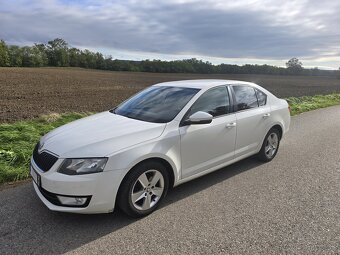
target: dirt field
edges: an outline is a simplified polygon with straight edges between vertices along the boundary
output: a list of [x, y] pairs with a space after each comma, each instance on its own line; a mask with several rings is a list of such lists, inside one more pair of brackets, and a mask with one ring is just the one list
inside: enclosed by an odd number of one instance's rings
[[113, 107], [129, 96], [145, 87], [158, 82], [174, 80], [189, 79], [211, 78], [226, 79], [235, 79], [255, 82], [263, 86], [271, 91], [276, 95], [280, 97], [297, 96], [321, 94], [329, 94], [333, 92], [340, 93], [340, 80], [333, 77], [310, 77], [288, 76], [256, 75], [209, 75], [187, 74], [166, 74], [96, 71], [97, 70], [48, 68], [0, 68], [0, 122], [8, 122], [36, 117], [42, 114], [57, 112], [59, 113], [73, 111], [77, 112], [84, 111], [102, 111]]

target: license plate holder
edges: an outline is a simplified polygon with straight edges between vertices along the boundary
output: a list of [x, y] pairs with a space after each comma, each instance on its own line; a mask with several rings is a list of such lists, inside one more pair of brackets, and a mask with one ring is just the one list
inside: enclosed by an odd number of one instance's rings
[[37, 185], [39, 188], [41, 185], [41, 178], [40, 174], [37, 173], [32, 166], [30, 167], [31, 169], [30, 173], [33, 180]]

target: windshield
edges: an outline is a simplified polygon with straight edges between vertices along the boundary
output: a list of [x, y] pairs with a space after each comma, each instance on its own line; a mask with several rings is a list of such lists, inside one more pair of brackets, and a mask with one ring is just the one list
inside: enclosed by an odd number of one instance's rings
[[112, 112], [116, 114], [131, 118], [149, 122], [161, 123], [165, 123], [169, 122], [175, 118], [176, 116], [189, 101], [200, 89], [188, 88], [175, 87], [159, 86], [153, 86], [146, 89], [135, 95], [120, 105]]

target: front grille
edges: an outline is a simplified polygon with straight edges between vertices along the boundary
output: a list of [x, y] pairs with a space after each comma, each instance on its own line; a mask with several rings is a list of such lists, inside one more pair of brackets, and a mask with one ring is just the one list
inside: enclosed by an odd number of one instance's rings
[[41, 170], [45, 172], [49, 170], [55, 163], [58, 159], [57, 157], [47, 152], [38, 153], [39, 144], [38, 142], [34, 149], [33, 154], [33, 159], [35, 163]]

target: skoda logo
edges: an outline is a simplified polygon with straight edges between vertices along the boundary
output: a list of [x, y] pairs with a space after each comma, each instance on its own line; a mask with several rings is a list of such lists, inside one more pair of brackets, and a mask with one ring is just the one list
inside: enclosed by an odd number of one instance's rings
[[40, 154], [44, 145], [43, 141], [42, 143], [41, 141], [39, 144], [38, 151], [39, 155]]

